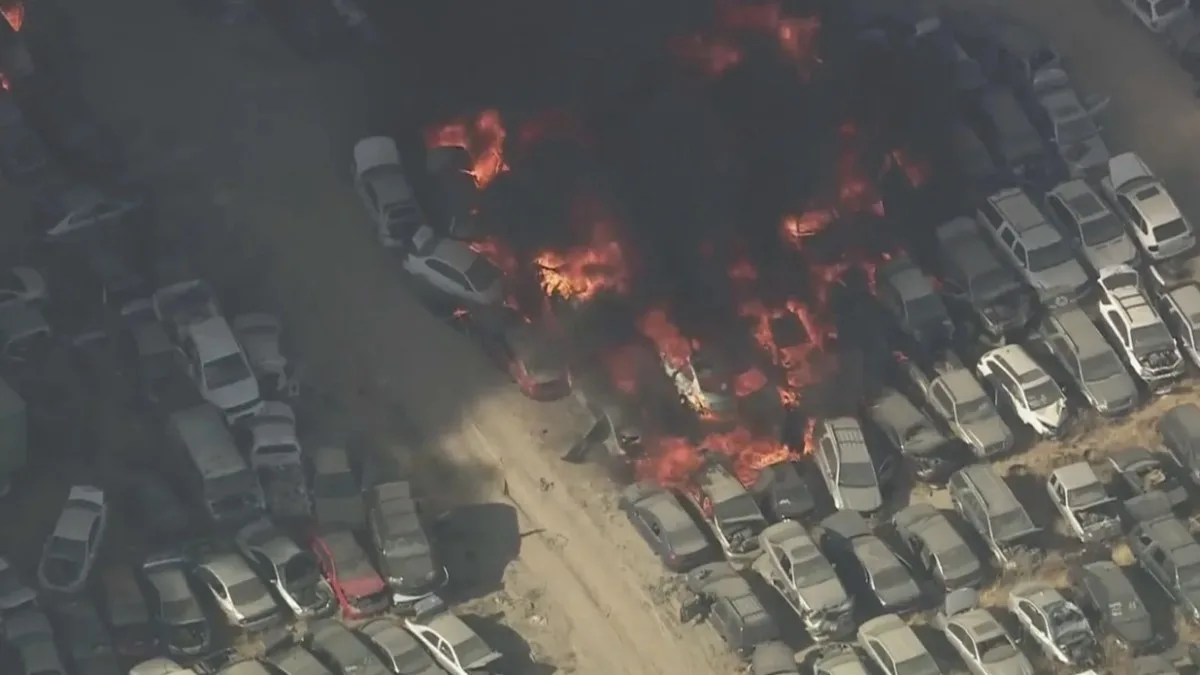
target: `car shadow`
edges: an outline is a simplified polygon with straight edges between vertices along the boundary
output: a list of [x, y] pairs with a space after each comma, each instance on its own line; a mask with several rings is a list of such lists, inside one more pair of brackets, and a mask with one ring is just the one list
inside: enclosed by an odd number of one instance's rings
[[535, 661], [532, 649], [527, 641], [517, 631], [502, 623], [503, 613], [484, 616], [473, 614], [461, 614], [460, 618], [492, 648], [503, 655], [495, 670], [512, 675], [552, 675], [559, 671], [555, 666]]
[[1003, 477], [1018, 501], [1024, 507], [1036, 526], [1042, 528], [1040, 539], [1044, 550], [1060, 552], [1066, 555], [1079, 552], [1082, 548], [1079, 540], [1065, 532], [1065, 526], [1058, 514], [1057, 508], [1052, 501], [1046, 488], [1046, 479], [1041, 475], [1032, 472], [1024, 464], [1014, 464]]
[[503, 577], [508, 564], [519, 556], [522, 535], [520, 531], [516, 511], [511, 505], [496, 503], [483, 503], [456, 507], [439, 518], [432, 530], [441, 547], [441, 553], [450, 578], [449, 588], [445, 594], [448, 601], [462, 602], [499, 590], [503, 587]]

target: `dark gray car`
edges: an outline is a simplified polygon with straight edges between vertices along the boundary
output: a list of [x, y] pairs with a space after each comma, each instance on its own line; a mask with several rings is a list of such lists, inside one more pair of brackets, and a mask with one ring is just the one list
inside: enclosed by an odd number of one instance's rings
[[1162, 642], [1156, 634], [1150, 613], [1131, 582], [1122, 569], [1106, 559], [1071, 569], [1071, 585], [1075, 599], [1094, 624], [1110, 634], [1124, 647], [1135, 653], [1142, 653]]
[[348, 452], [342, 446], [322, 446], [317, 449], [313, 460], [314, 468], [312, 492], [317, 522], [321, 525], [342, 525], [354, 529], [363, 529], [367, 526], [366, 509], [360, 483], [352, 469]]
[[867, 409], [867, 417], [871, 424], [871, 428], [884, 438], [889, 445], [902, 454], [910, 465], [915, 476], [922, 481], [935, 482], [945, 480], [961, 460], [955, 456], [953, 444], [937, 426], [901, 392], [888, 388], [883, 388], [875, 400]]
[[1032, 299], [1027, 289], [1013, 269], [1002, 262], [982, 236], [974, 221], [966, 217], [958, 217], [939, 226], [936, 233], [940, 258], [942, 263], [941, 290], [952, 315], [971, 326], [981, 336], [993, 341], [1025, 326], [1032, 316]]
[[981, 535], [996, 562], [1007, 570], [1039, 560], [1042, 553], [1035, 541], [1042, 531], [1033, 522], [1028, 512], [1004, 480], [989, 464], [974, 464], [965, 467], [952, 475], [948, 483], [951, 500], [959, 514]]
[[685, 572], [698, 565], [716, 560], [718, 556], [704, 533], [682, 506], [675, 494], [664, 488], [650, 483], [637, 483], [623, 490], [618, 504], [636, 530], [671, 571]]
[[1031, 333], [1029, 345], [1036, 353], [1053, 360], [1074, 383], [1077, 390], [1099, 414], [1106, 416], [1120, 416], [1132, 410], [1138, 404], [1139, 394], [1131, 375], [1116, 353], [1085, 311], [1079, 308], [1070, 308], [1049, 313], [1038, 322]]
[[[1191, 622], [1200, 622], [1200, 547], [1185, 524], [1172, 514], [1162, 497], [1155, 495], [1146, 495], [1130, 502], [1126, 507], [1138, 520], [1128, 536], [1129, 545], [1139, 564], [1156, 582]], [[1133, 503], [1159, 501], [1158, 505]]]
[[849, 590], [863, 594], [886, 612], [896, 612], [916, 609], [922, 597], [921, 590], [910, 571], [888, 546], [873, 533], [867, 521], [860, 514], [850, 511], [838, 511], [821, 521], [821, 545]]
[[1200, 407], [1192, 403], [1184, 403], [1171, 408], [1158, 419], [1157, 428], [1163, 446], [1178, 465], [1186, 471], [1193, 481], [1200, 482]]
[[1174, 474], [1178, 467], [1175, 463], [1164, 463], [1162, 457], [1143, 447], [1132, 447], [1110, 453], [1108, 461], [1119, 480], [1125, 487], [1124, 496], [1129, 498], [1154, 493], [1162, 493], [1172, 508], [1177, 508], [1187, 503], [1189, 499], [1187, 490]]
[[72, 664], [79, 675], [120, 675], [122, 670], [104, 620], [100, 613], [92, 603], [82, 600], [76, 600], [56, 606], [53, 615], [65, 648], [65, 655]]
[[924, 503], [915, 503], [898, 511], [891, 520], [899, 540], [907, 549], [910, 559], [932, 577], [944, 588], [948, 590], [965, 587], [975, 587], [982, 583], [984, 572], [984, 566], [946, 516], [934, 506]]
[[320, 620], [312, 628], [309, 649], [321, 662], [339, 675], [393, 675], [384, 664], [372, 651], [365, 642], [345, 627], [333, 620]]
[[395, 481], [374, 486], [366, 493], [368, 529], [375, 548], [383, 575], [393, 593], [393, 603], [397, 605], [415, 601], [434, 592], [446, 583], [448, 576], [426, 531], [418, 501], [413, 497], [411, 484], [406, 481]]
[[744, 658], [749, 658], [757, 645], [780, 639], [779, 628], [745, 579], [727, 562], [719, 562], [702, 565], [688, 573], [686, 579], [687, 587], [694, 597], [681, 607], [680, 618], [685, 623], [694, 620], [707, 620], [731, 648]]

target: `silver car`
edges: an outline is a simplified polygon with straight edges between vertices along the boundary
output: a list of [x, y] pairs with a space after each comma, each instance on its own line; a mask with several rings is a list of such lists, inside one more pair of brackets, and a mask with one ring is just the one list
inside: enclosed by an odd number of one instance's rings
[[980, 606], [977, 593], [971, 589], [959, 589], [948, 594], [941, 609], [935, 617], [935, 623], [966, 664], [972, 675], [1035, 675], [1032, 666], [1007, 632], [988, 610]]
[[942, 671], [928, 650], [911, 628], [899, 617], [894, 614], [887, 614], [867, 621], [860, 626], [858, 632], [859, 643], [876, 667], [886, 675], [942, 675]]
[[1017, 585], [1011, 589], [1008, 601], [1009, 610], [1014, 614], [1023, 629], [1052, 661], [1069, 666], [1095, 666], [1102, 653], [1094, 633], [1087, 619], [1079, 607], [1065, 598], [1056, 588], [1042, 582], [1026, 582]]
[[883, 503], [879, 478], [858, 421], [848, 416], [821, 421], [816, 434], [818, 445], [815, 455], [817, 466], [837, 509], [847, 509], [861, 513], [872, 513], [881, 508]]
[[1072, 176], [1082, 177], [1104, 169], [1110, 157], [1109, 149], [1100, 134], [1100, 129], [1095, 119], [1110, 103], [1107, 97], [1091, 96], [1081, 100], [1065, 71], [1060, 68], [1043, 68], [1034, 74], [1032, 84], [1033, 92], [1039, 108], [1038, 122], [1043, 125], [1043, 132], [1053, 144]]
[[1105, 203], [1088, 183], [1080, 178], [1057, 186], [1048, 193], [1045, 200], [1047, 214], [1064, 233], [1069, 241], [1082, 256], [1093, 272], [1115, 265], [1136, 265], [1139, 259], [1138, 249], [1120, 217]]
[[377, 657], [383, 660], [393, 673], [399, 673], [403, 675], [443, 675], [444, 671], [440, 668], [413, 635], [389, 619], [375, 619], [359, 627], [358, 632], [364, 636]]
[[776, 590], [800, 617], [806, 630], [815, 641], [826, 640], [849, 634], [853, 626], [853, 603], [833, 568], [803, 526], [793, 521], [784, 521], [770, 526], [759, 535], [760, 548], [763, 552], [753, 565], [753, 570]]
[[74, 593], [82, 590], [92, 569], [105, 532], [107, 520], [107, 504], [104, 491], [99, 488], [88, 485], [78, 485], [71, 488], [52, 534], [47, 538], [38, 569], [39, 584], [46, 590], [65, 593]]

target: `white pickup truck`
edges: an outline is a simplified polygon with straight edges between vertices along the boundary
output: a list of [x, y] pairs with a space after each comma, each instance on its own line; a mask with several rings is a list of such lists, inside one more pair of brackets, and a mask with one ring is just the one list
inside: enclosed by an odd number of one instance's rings
[[1085, 543], [1108, 541], [1120, 535], [1121, 529], [1117, 500], [1109, 496], [1090, 465], [1084, 461], [1055, 469], [1047, 480], [1047, 487], [1050, 497], [1068, 525], [1072, 535]]

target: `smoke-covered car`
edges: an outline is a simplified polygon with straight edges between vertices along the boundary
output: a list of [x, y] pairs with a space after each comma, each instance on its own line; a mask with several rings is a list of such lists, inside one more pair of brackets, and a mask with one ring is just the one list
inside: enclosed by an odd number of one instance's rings
[[1032, 304], [1029, 292], [1013, 269], [1002, 262], [983, 238], [976, 224], [968, 217], [958, 217], [939, 226], [936, 232], [938, 251], [942, 265], [941, 293], [952, 316], [973, 327], [975, 332], [988, 340], [996, 341], [1024, 326], [1031, 318]]
[[765, 515], [773, 522], [801, 519], [812, 512], [816, 506], [813, 492], [805, 478], [801, 474], [798, 462], [780, 462], [763, 468], [759, 473], [752, 490], [759, 498]]
[[0, 557], [0, 623], [4, 615], [27, 606], [37, 605], [37, 594], [35, 590], [26, 584], [20, 573], [6, 558]]
[[164, 325], [154, 317], [138, 310], [143, 305], [148, 307], [148, 301], [135, 301], [130, 308], [135, 315], [127, 316], [131, 359], [141, 394], [152, 410], [169, 413], [199, 401], [199, 392], [187, 373], [187, 361], [173, 343]]
[[183, 556], [172, 554], [159, 554], [149, 558], [142, 564], [141, 577], [155, 626], [161, 640], [171, 655], [181, 657], [192, 657], [206, 652], [209, 648], [213, 632], [212, 627], [193, 589], [188, 577], [189, 562]]
[[911, 360], [902, 360], [901, 369], [928, 406], [947, 424], [956, 437], [966, 444], [977, 457], [988, 458], [1007, 453], [1011, 450], [1015, 441], [1011, 431], [1001, 417], [987, 394], [971, 372], [952, 357], [934, 364], [929, 374]]
[[1079, 607], [1065, 598], [1056, 588], [1041, 582], [1025, 582], [1012, 587], [1008, 600], [1008, 608], [1019, 622], [1024, 632], [1035, 640], [1048, 658], [1055, 662], [1069, 666], [1097, 666], [1101, 653], [1100, 647], [1089, 623]]
[[190, 528], [191, 520], [179, 495], [164, 477], [153, 471], [127, 468], [122, 470], [114, 497], [115, 504], [123, 516], [140, 527], [143, 534], [154, 540], [180, 540]]
[[792, 520], [769, 526], [759, 536], [762, 554], [754, 563], [753, 570], [776, 590], [799, 616], [806, 631], [812, 639], [819, 642], [848, 636], [854, 624], [853, 613], [854, 605], [833, 568], [804, 527]]
[[151, 304], [154, 314], [158, 320], [168, 327], [172, 340], [179, 340], [188, 325], [223, 316], [222, 311], [214, 289], [207, 281], [199, 278], [192, 278], [173, 282], [156, 289], [151, 297]]
[[1184, 616], [1194, 623], [1200, 623], [1200, 546], [1184, 523], [1174, 516], [1162, 495], [1150, 494], [1126, 502], [1126, 509], [1136, 521], [1128, 536], [1128, 543], [1138, 563], [1172, 599]]
[[55, 634], [49, 619], [41, 610], [31, 607], [26, 607], [6, 617], [2, 627], [4, 640], [14, 652], [14, 661], [24, 672], [39, 675], [66, 675], [67, 671], [56, 645]]
[[114, 647], [122, 656], [146, 658], [156, 653], [159, 646], [159, 639], [151, 618], [150, 609], [133, 569], [125, 566], [115, 565], [105, 569], [101, 576], [101, 586], [107, 622], [111, 629]]
[[237, 532], [235, 542], [242, 554], [256, 572], [273, 590], [276, 596], [298, 617], [309, 617], [324, 614], [333, 609], [334, 603], [333, 593], [327, 582], [322, 578], [318, 561], [313, 553], [302, 549], [268, 519], [264, 518], [248, 524]]
[[389, 248], [402, 248], [410, 242], [414, 233], [420, 228], [427, 225], [428, 221], [418, 202], [405, 170], [395, 141], [389, 137], [375, 136], [362, 139], [355, 144], [353, 151], [352, 173], [356, 190], [368, 214], [374, 235], [382, 246]]
[[961, 535], [942, 512], [930, 504], [914, 503], [898, 511], [891, 519], [899, 542], [907, 549], [905, 552], [914, 565], [935, 579], [942, 588], [949, 590], [965, 587], [976, 587], [983, 581], [984, 566]]
[[312, 513], [312, 501], [307, 482], [307, 466], [297, 432], [295, 413], [288, 404], [278, 401], [264, 401], [259, 413], [240, 421], [235, 430], [239, 444], [246, 455], [264, 493], [268, 512], [274, 517], [282, 519], [307, 519]]
[[922, 597], [921, 589], [908, 568], [884, 542], [874, 534], [866, 520], [860, 515], [851, 511], [838, 511], [821, 521], [820, 543], [847, 588], [853, 592], [865, 592], [872, 603], [887, 612], [901, 612], [916, 609]]
[[802, 673], [816, 675], [870, 675], [872, 671], [868, 667], [861, 649], [855, 644], [844, 642], [816, 644], [793, 657], [800, 663]]
[[757, 501], [727, 469], [715, 462], [710, 462], [697, 479], [697, 492], [694, 498], [698, 510], [703, 514], [717, 539], [727, 560], [738, 566], [749, 565], [758, 555], [758, 536], [768, 524], [759, 507]]
[[477, 237], [479, 233], [476, 223], [475, 212], [480, 191], [472, 174], [472, 157], [465, 148], [458, 146], [440, 146], [426, 150], [426, 167], [432, 179], [437, 214], [440, 221], [445, 223], [445, 231], [449, 236], [469, 240]]
[[1030, 347], [1057, 363], [1070, 378], [1091, 407], [1103, 416], [1113, 417], [1125, 414], [1135, 407], [1139, 400], [1139, 393], [1133, 379], [1113, 349], [1084, 310], [1076, 307], [1052, 312], [1042, 318], [1034, 328], [1028, 343]]
[[972, 675], [1034, 675], [1033, 666], [1016, 645], [1013, 639], [987, 608], [980, 607], [977, 592], [971, 589], [959, 589], [948, 594], [934, 620], [935, 625], [940, 628], [947, 640], [966, 664]]
[[1151, 615], [1132, 583], [1120, 567], [1111, 561], [1103, 560], [1071, 568], [1070, 583], [1072, 595], [1084, 612], [1095, 625], [1112, 636], [1121, 645], [1132, 653], [1141, 653], [1161, 643], [1155, 631]]
[[1185, 254], [1193, 249], [1196, 241], [1193, 228], [1163, 184], [1135, 152], [1126, 152], [1109, 160], [1109, 175], [1101, 181], [1102, 191], [1126, 221], [1132, 224], [1131, 232], [1148, 262], [1153, 264]]
[[1090, 95], [1084, 98], [1078, 94], [1066, 72], [1061, 68], [1044, 68], [1034, 73], [1031, 85], [1025, 92], [1024, 102], [1030, 113], [1030, 118], [1043, 137], [1056, 151], [1071, 177], [1095, 176], [1104, 170], [1111, 156], [1107, 145], [1101, 136], [1096, 117], [1106, 109], [1110, 101], [1109, 97]]
[[339, 675], [392, 675], [386, 666], [373, 652], [366, 643], [346, 627], [331, 619], [325, 619], [317, 622], [311, 627], [308, 648], [323, 664]]
[[698, 565], [715, 560], [717, 556], [704, 533], [683, 507], [674, 493], [655, 484], [643, 482], [629, 486], [622, 491], [618, 506], [626, 515], [633, 526], [669, 570], [676, 572], [685, 572]]
[[666, 353], [660, 349], [659, 355], [663, 369], [673, 384], [683, 405], [706, 421], [723, 421], [731, 419], [736, 415], [738, 406], [731, 383], [733, 375], [724, 359], [714, 347], [700, 346], [681, 358], [678, 354]]
[[65, 593], [73, 593], [82, 589], [88, 578], [99, 550], [106, 529], [108, 508], [104, 491], [97, 487], [86, 485], [77, 485], [71, 487], [57, 522], [53, 531], [46, 541], [38, 568], [39, 584], [46, 590]]
[[730, 647], [744, 658], [748, 658], [757, 645], [780, 639], [779, 628], [745, 579], [728, 562], [708, 563], [692, 570], [686, 577], [686, 584], [693, 597], [682, 605], [680, 611], [680, 620], [685, 623], [695, 620], [706, 620]]
[[1122, 532], [1117, 500], [1110, 496], [1088, 462], [1078, 462], [1054, 470], [1047, 479], [1047, 490], [1051, 500], [1066, 522], [1072, 534], [1085, 543], [1107, 541], [1118, 537]]
[[1110, 209], [1090, 185], [1082, 179], [1075, 179], [1057, 186], [1046, 195], [1046, 214], [1060, 227], [1094, 272], [1115, 265], [1137, 265], [1139, 257], [1138, 250], [1120, 217]]
[[1130, 498], [1153, 493], [1163, 494], [1172, 508], [1177, 508], [1187, 503], [1189, 498], [1187, 490], [1174, 474], [1177, 464], [1166, 465], [1160, 456], [1143, 447], [1137, 446], [1111, 452], [1107, 459], [1119, 482], [1124, 488], [1124, 497]]
[[1196, 482], [1200, 484], [1200, 407], [1192, 403], [1182, 403], [1171, 408], [1158, 419], [1157, 428], [1161, 441], [1162, 447], [1166, 449], [1172, 459]]
[[1020, 420], [1043, 438], [1058, 438], [1065, 433], [1069, 414], [1066, 397], [1052, 377], [1018, 344], [1009, 344], [987, 351], [979, 360], [976, 367], [979, 377], [991, 387], [1001, 400], [1005, 401]]
[[1183, 375], [1186, 365], [1173, 336], [1142, 286], [1139, 273], [1129, 266], [1115, 266], [1099, 271], [1099, 285], [1101, 292], [1098, 304], [1103, 327], [1122, 352], [1135, 375], [1154, 390], [1162, 390]]
[[942, 671], [928, 649], [920, 640], [911, 627], [895, 614], [886, 614], [869, 620], [861, 624], [858, 630], [858, 641], [863, 650], [869, 657], [873, 665], [886, 675], [942, 675]]
[[375, 619], [359, 627], [357, 631], [367, 639], [368, 645], [393, 673], [404, 675], [442, 675], [443, 671], [437, 665], [433, 659], [413, 636], [390, 619]]
[[471, 675], [475, 673], [491, 672], [488, 667], [502, 659], [502, 655], [492, 648], [463, 620], [448, 610], [444, 603], [435, 594], [419, 601], [414, 608], [415, 617], [403, 621], [405, 629], [422, 644], [444, 670], [451, 675]]
[[248, 630], [259, 630], [282, 619], [278, 604], [266, 586], [240, 554], [232, 551], [215, 550], [201, 554], [193, 569], [193, 574], [200, 584], [210, 592], [215, 602], [231, 625]]
[[477, 336], [484, 350], [501, 368], [505, 370], [525, 394], [532, 399], [542, 401], [556, 400], [570, 394], [571, 382], [563, 346], [556, 338], [551, 327], [543, 324], [536, 324], [512, 312], [505, 312], [498, 325], [491, 326], [489, 322], [475, 322]]
[[347, 450], [340, 446], [321, 446], [316, 450], [313, 460], [312, 494], [317, 524], [325, 526], [341, 525], [354, 529], [366, 528], [366, 510], [360, 483], [352, 468]]
[[344, 618], [361, 618], [384, 611], [390, 604], [390, 596], [386, 583], [372, 565], [367, 553], [358, 542], [353, 532], [342, 527], [326, 528], [310, 537], [310, 548], [317, 556], [323, 573], [333, 590]]
[[234, 332], [245, 353], [248, 362], [259, 382], [260, 387], [266, 395], [293, 397], [297, 394], [297, 382], [292, 368], [281, 347], [282, 327], [279, 319], [272, 315], [263, 313], [248, 313], [235, 316], [231, 323]]
[[100, 613], [92, 603], [82, 600], [73, 600], [69, 602], [57, 604], [52, 613], [64, 647], [64, 654], [79, 675], [120, 675], [122, 671], [104, 620]]
[[1013, 569], [1023, 563], [1027, 564], [1041, 557], [1040, 549], [1033, 540], [1041, 534], [1041, 530], [1036, 526], [1025, 508], [1001, 476], [990, 465], [974, 464], [960, 469], [951, 476], [948, 485], [951, 500], [956, 510], [973, 529], [982, 537], [995, 561], [1004, 569]]
[[929, 350], [933, 355], [950, 344], [954, 335], [954, 324], [942, 300], [932, 283], [907, 255], [899, 254], [877, 269], [877, 297], [880, 303], [891, 315], [903, 334], [912, 341], [914, 347]]
[[890, 388], [883, 388], [867, 409], [867, 419], [870, 424], [869, 429], [883, 437], [879, 442], [885, 442], [902, 455], [911, 466], [913, 474], [921, 481], [932, 482], [943, 480], [957, 467], [950, 441], [934, 423], [902, 393]]
[[997, 84], [991, 84], [983, 89], [968, 109], [974, 127], [992, 155], [1011, 173], [1025, 180], [1044, 182], [1053, 169], [1051, 158], [1045, 148], [1040, 134], [1010, 88]]
[[503, 271], [465, 242], [441, 237], [430, 226], [422, 226], [411, 235], [411, 245], [404, 249], [403, 268], [419, 283], [446, 297], [475, 306], [497, 306], [503, 298]]
[[368, 530], [384, 577], [393, 595], [393, 604], [398, 607], [410, 604], [436, 591], [447, 583], [448, 576], [427, 533], [420, 504], [412, 493], [412, 485], [405, 480], [378, 484], [365, 493], [367, 510]]

